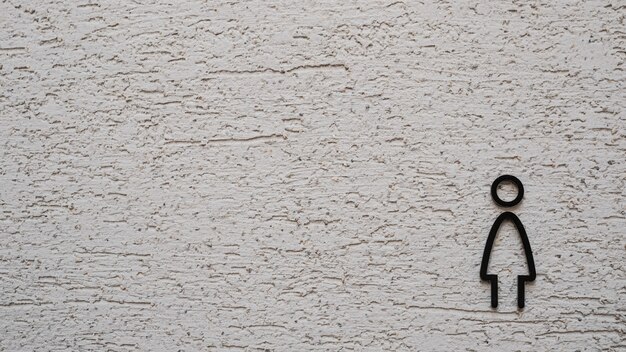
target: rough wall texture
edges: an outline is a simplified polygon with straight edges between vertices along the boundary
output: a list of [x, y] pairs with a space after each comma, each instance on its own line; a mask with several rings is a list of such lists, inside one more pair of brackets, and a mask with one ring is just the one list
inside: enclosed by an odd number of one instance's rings
[[[546, 351], [623, 351], [626, 347], [625, 191], [626, 187], [625, 5], [623, 1], [444, 1], [419, 3], [406, 1], [99, 1], [6, 1], [0, 6], [0, 351], [106, 350], [115, 351], [267, 350]], [[513, 210], [523, 221], [534, 249], [538, 278], [527, 287], [526, 310], [516, 309], [513, 287], [519, 264], [519, 241], [510, 226], [502, 230], [492, 260], [502, 279], [500, 308], [490, 309], [489, 285], [478, 278], [481, 255], [491, 225], [501, 210], [488, 195], [491, 182], [503, 172], [519, 176], [526, 188], [525, 200]]]

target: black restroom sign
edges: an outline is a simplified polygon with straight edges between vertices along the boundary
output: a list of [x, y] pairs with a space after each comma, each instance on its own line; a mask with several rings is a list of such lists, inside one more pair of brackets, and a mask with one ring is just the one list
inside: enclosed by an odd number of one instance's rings
[[[480, 276], [482, 280], [491, 282], [491, 306], [495, 309], [498, 305], [498, 276], [493, 274], [489, 274], [488, 266], [495, 238], [502, 223], [506, 220], [510, 220], [514, 225], [521, 238], [525, 255], [529, 270], [529, 275], [518, 275], [518, 286], [517, 295], [519, 308], [524, 308], [525, 304], [525, 282], [535, 281], [536, 275], [535, 265], [532, 251], [528, 237], [520, 219], [512, 212], [506, 211], [499, 215], [492, 226], [488, 236], [483, 255], [480, 270]], [[502, 175], [495, 180], [491, 187], [491, 195], [495, 202], [501, 206], [506, 207], [511, 207], [520, 203], [524, 194], [524, 189], [520, 180], [514, 176], [508, 175]], [[497, 193], [498, 185], [503, 182], [510, 182], [514, 183], [518, 191], [516, 198], [511, 201], [505, 201], [500, 198]]]

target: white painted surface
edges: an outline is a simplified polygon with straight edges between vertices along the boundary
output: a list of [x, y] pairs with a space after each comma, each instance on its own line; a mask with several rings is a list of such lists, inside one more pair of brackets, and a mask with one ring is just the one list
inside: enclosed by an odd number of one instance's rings
[[[625, 162], [624, 26], [625, 4], [619, 1], [481, 2], [456, 1], [421, 4], [401, 1], [155, 2], [94, 0], [33, 2], [15, 0], [0, 3], [0, 351], [96, 350], [125, 351], [255, 350], [560, 351], [617, 351], [625, 349]], [[501, 173], [513, 173], [524, 182], [527, 197], [515, 210], [524, 223], [534, 250], [538, 276], [527, 288], [526, 310], [516, 311], [513, 284], [519, 265], [518, 239], [504, 235], [492, 263], [502, 274], [501, 306], [496, 311], [489, 308], [489, 286], [479, 280], [479, 264], [488, 231], [501, 209], [490, 200], [489, 185]]]

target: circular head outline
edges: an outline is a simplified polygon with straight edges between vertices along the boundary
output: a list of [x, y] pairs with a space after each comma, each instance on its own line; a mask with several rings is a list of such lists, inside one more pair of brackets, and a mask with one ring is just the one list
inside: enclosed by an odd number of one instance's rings
[[[520, 180], [514, 176], [510, 175], [502, 175], [497, 178], [491, 185], [491, 195], [495, 202], [501, 206], [506, 207], [511, 207], [516, 205], [522, 200], [524, 193], [524, 189], [522, 184]], [[497, 189], [499, 184], [504, 181], [509, 181], [513, 182], [518, 190], [517, 196], [514, 200], [510, 201], [505, 201], [500, 198], [497, 193]]]

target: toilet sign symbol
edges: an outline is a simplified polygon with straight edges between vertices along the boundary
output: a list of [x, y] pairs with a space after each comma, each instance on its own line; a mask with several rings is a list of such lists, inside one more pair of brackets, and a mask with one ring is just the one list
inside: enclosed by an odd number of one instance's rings
[[[514, 213], [506, 211], [499, 215], [492, 226], [487, 240], [482, 259], [480, 270], [480, 276], [482, 280], [491, 282], [491, 307], [496, 308], [498, 304], [498, 275], [488, 274], [488, 265], [495, 238], [500, 227], [505, 220], [509, 220], [513, 222], [522, 240], [525, 255], [529, 270], [529, 275], [518, 275], [518, 308], [524, 308], [525, 304], [525, 282], [534, 281], [536, 277], [535, 265], [530, 244], [524, 228], [519, 218]], [[495, 180], [491, 187], [491, 193], [492, 197], [496, 203], [504, 207], [511, 207], [516, 205], [522, 200], [524, 193], [523, 185], [519, 179], [510, 175], [502, 175]], [[516, 185], [518, 192], [517, 197], [511, 201], [505, 201], [500, 198], [497, 193], [497, 189], [499, 184], [508, 181]]]

